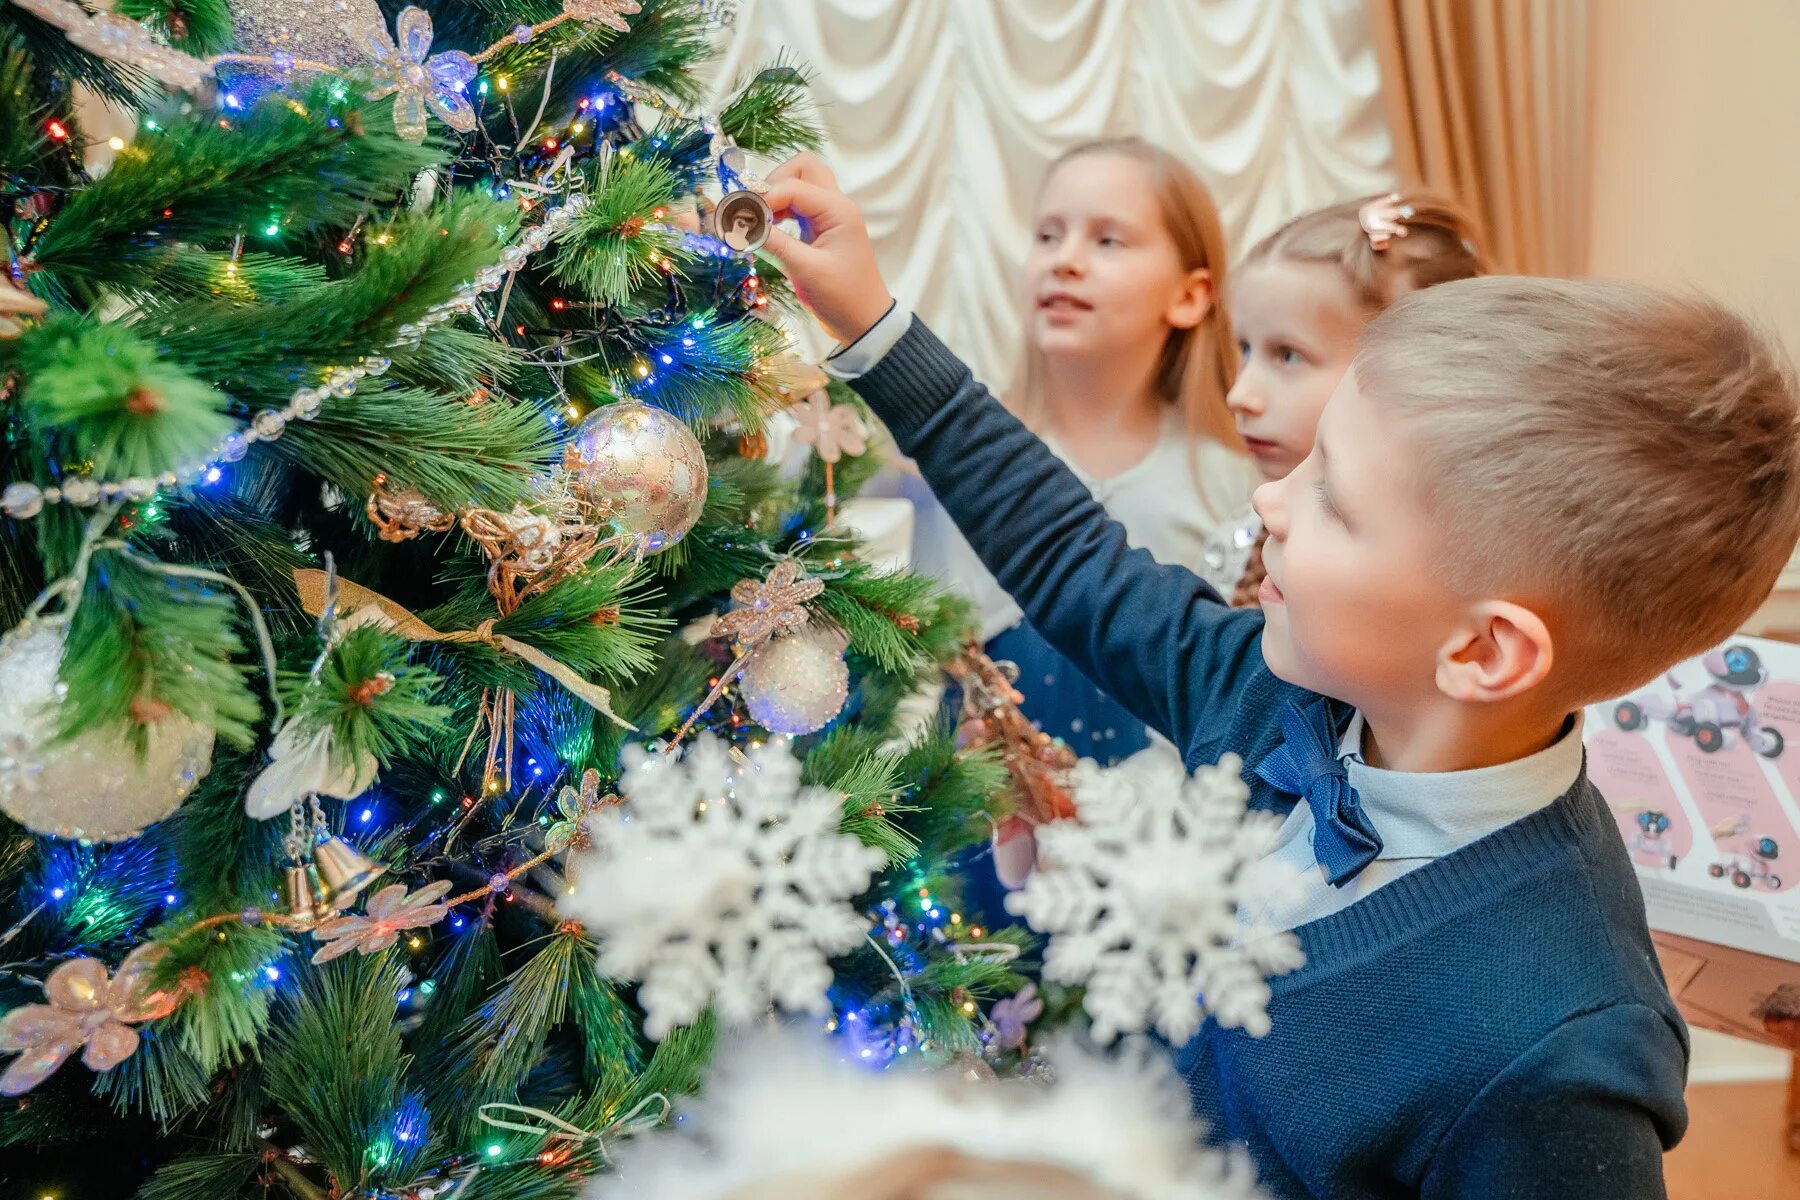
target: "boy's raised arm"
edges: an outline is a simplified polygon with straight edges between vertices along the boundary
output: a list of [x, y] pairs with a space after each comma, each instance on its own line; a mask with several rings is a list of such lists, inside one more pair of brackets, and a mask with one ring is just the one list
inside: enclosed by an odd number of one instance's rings
[[[1047, 639], [1138, 716], [1186, 749], [1207, 706], [1261, 661], [1257, 646], [1261, 623], [1254, 614], [1234, 612], [1195, 574], [1128, 547], [1123, 528], [1111, 521], [1077, 478], [971, 376], [970, 370], [916, 319], [892, 347], [852, 384], [885, 421], [988, 567]], [[767, 200], [778, 215], [796, 217], [810, 238], [804, 242], [777, 231], [768, 243], [801, 297], [830, 334], [852, 344], [893, 308], [860, 213], [818, 159], [804, 154], [771, 173]]]
[[1186, 750], [1209, 705], [1259, 664], [1260, 621], [1254, 613], [1232, 611], [1211, 587], [1185, 568], [1157, 563], [1147, 551], [1129, 548], [1123, 527], [1111, 520], [1075, 475], [989, 393], [921, 322], [915, 321], [896, 346], [852, 385], [887, 423], [986, 565], [1046, 638], [1127, 708]]

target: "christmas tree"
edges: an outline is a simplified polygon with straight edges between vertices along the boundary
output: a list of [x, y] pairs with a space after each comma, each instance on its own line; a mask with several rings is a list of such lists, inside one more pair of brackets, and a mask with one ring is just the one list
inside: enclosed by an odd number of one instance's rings
[[[662, 0], [467, 0], [426, 11], [367, 0], [122, 0], [105, 14], [62, 0], [0, 2], [0, 485], [0, 1006], [2, 1191], [37, 1196], [543, 1197], [569, 1195], [607, 1164], [606, 1140], [655, 1123], [704, 1074], [716, 1029], [779, 1009], [809, 1014], [861, 1059], [952, 1058], [1019, 1044], [1017, 1012], [996, 1041], [990, 1006], [1017, 992], [1018, 933], [991, 934], [953, 906], [952, 856], [989, 834], [1008, 778], [997, 753], [957, 749], [948, 720], [902, 730], [902, 702], [962, 649], [964, 613], [926, 580], [873, 561], [842, 510], [878, 464], [856, 403], [791, 352], [782, 282], [757, 255], [756, 162], [815, 143], [802, 71], [776, 62], [707, 113], [697, 76], [720, 5]], [[133, 113], [104, 173], [84, 167], [88, 117], [110, 103]], [[787, 409], [806, 465], [783, 472], [769, 422]]]

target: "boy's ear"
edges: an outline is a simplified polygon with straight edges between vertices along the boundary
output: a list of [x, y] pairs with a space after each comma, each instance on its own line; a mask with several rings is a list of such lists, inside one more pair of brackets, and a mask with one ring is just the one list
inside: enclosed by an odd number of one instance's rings
[[1182, 289], [1165, 314], [1167, 322], [1173, 327], [1179, 329], [1191, 329], [1196, 327], [1204, 320], [1211, 310], [1215, 301], [1215, 289], [1211, 272], [1205, 268], [1195, 268], [1189, 272], [1184, 282]]
[[1439, 651], [1435, 684], [1446, 697], [1464, 702], [1497, 702], [1520, 695], [1548, 677], [1554, 658], [1553, 641], [1547, 625], [1535, 612], [1519, 604], [1500, 600], [1483, 600], [1470, 607], [1467, 620]]

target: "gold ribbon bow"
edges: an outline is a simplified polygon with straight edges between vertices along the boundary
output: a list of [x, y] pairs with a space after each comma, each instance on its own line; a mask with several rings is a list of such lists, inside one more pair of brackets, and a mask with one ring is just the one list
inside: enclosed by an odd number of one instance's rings
[[[369, 608], [377, 609], [399, 635], [412, 641], [448, 644], [483, 644], [517, 658], [554, 679], [572, 694], [625, 729], [636, 732], [636, 728], [611, 709], [609, 690], [582, 678], [575, 671], [533, 646], [494, 631], [494, 620], [483, 621], [475, 630], [439, 631], [401, 605], [365, 587], [340, 578], [336, 582], [340, 610], [352, 613]], [[314, 617], [322, 615], [326, 605], [327, 573], [317, 569], [298, 569], [293, 574], [303, 608]]]

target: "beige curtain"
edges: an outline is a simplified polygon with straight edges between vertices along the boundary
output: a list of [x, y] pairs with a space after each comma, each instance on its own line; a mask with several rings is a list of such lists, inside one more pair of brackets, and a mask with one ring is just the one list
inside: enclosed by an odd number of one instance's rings
[[1020, 337], [1019, 271], [1030, 240], [1029, 215], [1047, 164], [1062, 151], [1089, 138], [1130, 133], [1156, 141], [1196, 168], [1215, 193], [1234, 255], [1280, 223], [1310, 208], [1393, 186], [1378, 67], [1361, 0], [741, 0], [717, 65], [719, 89], [784, 52], [810, 67], [828, 141], [826, 152], [844, 186], [862, 202], [891, 288], [925, 317], [990, 387], [1006, 385]]
[[1485, 227], [1496, 259], [1507, 271], [1575, 275], [1586, 265], [1590, 146], [1589, 55], [1589, 0], [1368, 0], [1369, 27], [1381, 65], [1398, 178], [1452, 193], [1476, 209]]

